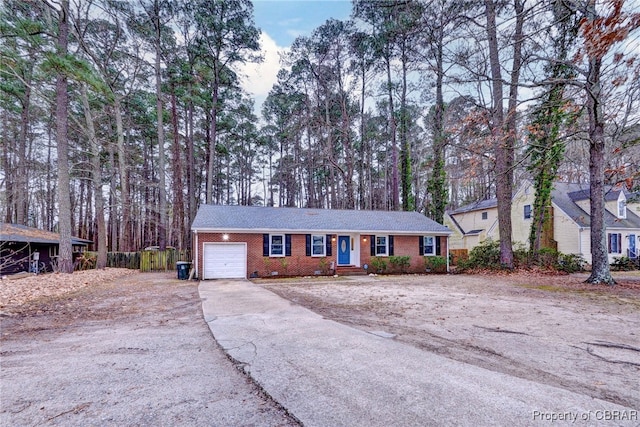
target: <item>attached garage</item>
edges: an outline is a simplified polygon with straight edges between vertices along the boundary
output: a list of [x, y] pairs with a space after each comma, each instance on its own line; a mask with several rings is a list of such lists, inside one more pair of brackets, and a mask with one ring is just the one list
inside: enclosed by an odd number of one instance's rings
[[205, 243], [203, 249], [203, 263], [204, 267], [203, 276], [204, 279], [241, 278], [246, 278], [247, 260], [247, 247], [246, 243]]

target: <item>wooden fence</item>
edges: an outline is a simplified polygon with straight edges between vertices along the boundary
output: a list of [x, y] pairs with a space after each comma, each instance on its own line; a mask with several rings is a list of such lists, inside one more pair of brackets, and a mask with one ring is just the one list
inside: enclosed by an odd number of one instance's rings
[[[179, 251], [177, 250], [168, 250], [164, 251], [152, 251], [130, 252], [108, 252], [107, 257], [107, 267], [135, 269], [139, 269], [142, 272], [175, 270], [177, 261], [191, 261], [190, 251], [186, 250]], [[84, 258], [93, 258], [97, 257], [97, 252], [85, 252]], [[95, 267], [95, 260], [93, 265]]]
[[175, 270], [177, 261], [191, 261], [189, 250], [167, 250], [165, 251], [141, 251], [140, 264], [139, 268], [141, 272]]
[[466, 249], [450, 249], [449, 251], [451, 259], [451, 264], [455, 266], [458, 262], [460, 260], [464, 260], [468, 259], [468, 250]]

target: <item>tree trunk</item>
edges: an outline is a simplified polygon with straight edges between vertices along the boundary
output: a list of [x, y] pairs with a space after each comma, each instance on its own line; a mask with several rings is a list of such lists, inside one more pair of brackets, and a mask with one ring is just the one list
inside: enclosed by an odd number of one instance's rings
[[31, 93], [31, 87], [30, 82], [25, 85], [25, 91], [21, 114], [21, 119], [20, 138], [18, 142], [18, 155], [15, 174], [15, 185], [13, 188], [13, 199], [15, 203], [16, 224], [27, 225], [28, 197], [28, 179], [27, 156], [27, 148], [29, 135], [30, 115]]
[[[592, 263], [591, 274], [586, 283], [598, 284], [605, 283], [611, 285], [616, 284], [610, 271], [606, 241], [604, 176], [605, 156], [604, 121], [601, 102], [601, 87], [600, 83], [602, 58], [595, 54], [590, 52], [588, 71], [585, 87], [587, 99], [586, 106], [589, 123], [590, 156], [589, 163], [590, 189], [590, 234]], [[595, 2], [590, 0], [587, 12], [587, 19], [592, 20], [596, 18]]]
[[167, 214], [167, 197], [166, 192], [164, 139], [162, 87], [161, 86], [162, 80], [161, 57], [161, 28], [159, 7], [157, 1], [154, 9], [156, 13], [154, 17], [156, 36], [155, 66], [157, 113], [158, 162], [158, 184], [159, 190], [158, 194], [159, 198], [158, 208], [159, 212], [158, 235], [158, 245], [160, 251], [165, 251], [167, 243], [166, 238]]
[[503, 105], [503, 93], [500, 58], [499, 59], [496, 20], [496, 12], [494, 0], [485, 0], [487, 24], [487, 30], [491, 75], [491, 82], [493, 101], [492, 122], [491, 127], [496, 160], [496, 189], [500, 243], [500, 261], [502, 266], [509, 269], [513, 269], [513, 261], [511, 216], [512, 182], [513, 172], [512, 168], [513, 162], [513, 148], [508, 146], [512, 140], [505, 132], [510, 132], [504, 120]]
[[387, 55], [385, 59], [386, 63], [387, 79], [389, 106], [389, 127], [392, 149], [391, 167], [392, 171], [391, 189], [392, 203], [391, 210], [396, 210], [400, 208], [399, 191], [398, 150], [396, 136], [396, 124], [393, 97], [393, 91], [391, 75], [391, 59], [390, 54], [388, 51], [389, 47], [387, 47]]
[[[59, 247], [58, 268], [61, 273], [73, 273], [73, 259], [71, 237], [71, 216], [70, 177], [68, 153], [69, 149], [68, 139], [68, 96], [67, 89], [68, 85], [67, 78], [63, 71], [59, 71], [56, 81], [56, 134], [58, 165], [58, 198], [60, 243]], [[69, 25], [68, 20], [69, 4], [68, 0], [62, 0], [60, 5], [57, 47], [57, 53], [59, 57], [67, 56], [68, 48]]]
[[217, 128], [218, 90], [218, 86], [217, 79], [214, 78], [212, 93], [212, 100], [210, 134], [209, 149], [207, 166], [206, 204], [212, 204], [213, 187], [215, 170]]
[[175, 228], [177, 235], [177, 245], [180, 250], [184, 247], [184, 232], [185, 228], [184, 213], [183, 181], [182, 178], [182, 161], [180, 153], [179, 127], [178, 124], [178, 114], [175, 91], [175, 86], [172, 85], [171, 103], [173, 136], [173, 191], [174, 200], [173, 207]]
[[129, 251], [132, 249], [130, 236], [131, 230], [131, 204], [129, 178], [127, 163], [127, 154], [125, 145], [121, 103], [118, 95], [114, 95], [114, 113], [116, 124], [117, 150], [118, 156], [118, 167], [120, 179], [120, 188], [122, 212], [122, 222], [121, 227], [117, 227], [117, 220], [110, 220], [112, 224], [114, 236], [119, 236], [119, 239], [112, 240], [112, 250], [116, 250], [117, 245], [120, 251]]
[[411, 149], [408, 134], [408, 123], [407, 100], [407, 75], [408, 71], [407, 67], [408, 57], [407, 59], [405, 40], [403, 39], [401, 43], [402, 55], [401, 59], [402, 65], [402, 84], [400, 114], [400, 130], [401, 158], [401, 178], [402, 200], [402, 210], [407, 211], [412, 211], [415, 209], [414, 202], [414, 197], [412, 193], [412, 187]]
[[443, 223], [448, 194], [446, 184], [445, 158], [446, 140], [444, 129], [444, 113], [443, 82], [444, 78], [443, 59], [443, 34], [442, 26], [440, 26], [437, 33], [435, 58], [436, 68], [436, 95], [433, 136], [433, 163], [431, 176], [427, 184], [428, 191], [430, 195], [428, 214], [436, 222]]
[[100, 144], [96, 136], [93, 119], [90, 108], [87, 92], [86, 85], [82, 83], [81, 88], [81, 96], [87, 129], [87, 132], [91, 148], [91, 159], [92, 179], [94, 190], [95, 217], [97, 229], [97, 253], [96, 269], [105, 269], [107, 262], [107, 241], [104, 211], [104, 201], [102, 191], [102, 173], [100, 159], [101, 150], [100, 149]]

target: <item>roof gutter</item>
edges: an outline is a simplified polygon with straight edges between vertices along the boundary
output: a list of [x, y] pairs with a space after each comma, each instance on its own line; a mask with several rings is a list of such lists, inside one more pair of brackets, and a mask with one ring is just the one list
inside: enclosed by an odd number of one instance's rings
[[311, 230], [271, 228], [257, 229], [222, 228], [200, 227], [192, 227], [191, 231], [195, 233], [246, 233], [250, 234], [271, 233], [313, 234], [315, 233], [326, 234], [338, 234], [343, 233], [348, 234], [357, 233], [365, 235], [379, 234], [402, 235], [424, 235], [447, 236], [451, 235], [453, 231], [436, 231], [422, 230], [410, 231], [388, 230], [338, 230], [334, 229], [330, 230]]

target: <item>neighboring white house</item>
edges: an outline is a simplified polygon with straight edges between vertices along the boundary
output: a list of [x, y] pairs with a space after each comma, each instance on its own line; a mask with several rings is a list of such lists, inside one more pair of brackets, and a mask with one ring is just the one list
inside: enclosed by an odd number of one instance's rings
[[[584, 184], [574, 184], [555, 182], [552, 194], [552, 205], [551, 212], [553, 223], [550, 231], [557, 250], [564, 253], [581, 255], [591, 264], [590, 235], [590, 217], [589, 186]], [[609, 261], [613, 262], [616, 257], [626, 256], [637, 259], [640, 251], [640, 203], [627, 201], [629, 194], [627, 189], [614, 187], [607, 190], [605, 197], [605, 220]], [[489, 238], [499, 241], [499, 236], [496, 199], [489, 199], [464, 206], [446, 213], [444, 224], [454, 231], [450, 238], [450, 249], [465, 249], [470, 250], [481, 242]], [[521, 243], [527, 247], [532, 218], [532, 210], [535, 194], [532, 184], [527, 181], [517, 190], [512, 199], [512, 236], [514, 243]]]

